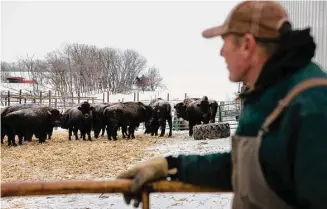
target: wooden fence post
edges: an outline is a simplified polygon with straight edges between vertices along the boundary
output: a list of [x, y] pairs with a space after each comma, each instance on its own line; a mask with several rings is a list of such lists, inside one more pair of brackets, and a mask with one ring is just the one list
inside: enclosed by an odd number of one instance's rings
[[8, 90], [7, 99], [7, 103], [9, 107], [10, 105], [10, 91]]
[[49, 105], [51, 108], [51, 90], [49, 90]]
[[109, 89], [107, 92], [107, 101], [109, 104]]
[[21, 104], [21, 102], [22, 90], [20, 88], [19, 93], [19, 104]]
[[105, 92], [103, 92], [103, 104], [105, 101]]
[[42, 104], [42, 92], [41, 90], [39, 98], [40, 96], [39, 100], [40, 98], [40, 102], [38, 103]]
[[78, 90], [78, 99], [77, 97], [78, 101], [78, 105], [80, 102], [80, 90]]
[[185, 100], [187, 97], [187, 93], [185, 93], [184, 98]]
[[169, 93], [167, 93], [167, 101], [169, 101]]

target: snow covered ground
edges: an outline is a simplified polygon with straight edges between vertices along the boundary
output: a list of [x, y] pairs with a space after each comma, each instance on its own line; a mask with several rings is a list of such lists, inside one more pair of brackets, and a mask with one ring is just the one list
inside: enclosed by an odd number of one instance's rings
[[[1, 201], [1, 208], [17, 208], [40, 209], [65, 209], [63, 208], [76, 209], [103, 208], [121, 209], [132, 208], [134, 207], [131, 205], [126, 205], [121, 194], [91, 194], [74, 194], [70, 195], [42, 196], [26, 197], [4, 198]], [[173, 209], [186, 208], [190, 209], [195, 208], [207, 208], [226, 209], [231, 208], [232, 193], [223, 193], [215, 194], [211, 193], [207, 194], [187, 193], [167, 193], [163, 194], [158, 193], [150, 195], [150, 208], [155, 209], [162, 209], [166, 208]], [[184, 131], [169, 139], [165, 140], [164, 139], [162, 144], [154, 146], [149, 149], [149, 153], [158, 153], [159, 150], [163, 155], [190, 154], [203, 154], [208, 153], [230, 151], [230, 139], [228, 138], [211, 140], [201, 140], [197, 141], [189, 137], [187, 131]]]

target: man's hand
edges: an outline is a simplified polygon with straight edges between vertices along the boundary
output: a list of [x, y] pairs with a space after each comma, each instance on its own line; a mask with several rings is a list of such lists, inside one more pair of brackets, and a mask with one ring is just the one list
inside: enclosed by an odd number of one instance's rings
[[117, 178], [132, 179], [131, 191], [127, 194], [124, 194], [125, 203], [130, 204], [131, 200], [134, 199], [134, 207], [138, 207], [141, 201], [141, 194], [137, 192], [143, 187], [143, 185], [149, 182], [165, 178], [169, 175], [167, 174], [172, 174], [176, 173], [177, 169], [169, 170], [168, 168], [168, 164], [167, 160], [163, 157], [157, 157], [152, 159], [134, 167], [118, 175]]

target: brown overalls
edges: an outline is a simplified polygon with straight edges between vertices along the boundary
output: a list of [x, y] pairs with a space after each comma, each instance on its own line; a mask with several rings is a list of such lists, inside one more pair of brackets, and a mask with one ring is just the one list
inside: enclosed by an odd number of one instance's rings
[[233, 169], [232, 180], [234, 195], [232, 207], [234, 209], [291, 209], [292, 207], [285, 202], [272, 191], [265, 180], [259, 161], [259, 150], [263, 136], [268, 130], [268, 128], [280, 114], [286, 106], [290, 103], [293, 98], [301, 92], [309, 88], [320, 86], [327, 86], [327, 79], [319, 78], [315, 78], [304, 81], [294, 87], [291, 91], [285, 98], [281, 100], [276, 108], [266, 119], [259, 132], [256, 137], [240, 136], [234, 135], [232, 138], [232, 157]]

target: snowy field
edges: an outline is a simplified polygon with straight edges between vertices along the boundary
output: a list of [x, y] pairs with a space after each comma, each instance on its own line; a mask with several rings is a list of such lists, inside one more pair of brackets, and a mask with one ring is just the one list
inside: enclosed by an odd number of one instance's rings
[[[1, 208], [17, 208], [40, 209], [46, 209], [50, 208], [57, 209], [65, 209], [63, 208], [76, 209], [103, 208], [121, 209], [134, 207], [131, 205], [126, 205], [121, 194], [72, 194], [70, 195], [40, 196], [28, 197], [3, 198], [1, 201]], [[231, 208], [232, 193], [221, 193], [215, 194], [211, 193], [207, 194], [185, 193], [176, 193], [172, 194], [168, 193], [163, 194], [157, 193], [150, 195], [150, 208], [155, 209], [172, 208], [170, 209], [185, 208], [210, 208], [223, 209]], [[211, 140], [202, 140], [196, 141], [188, 136], [187, 131], [185, 131], [176, 133], [172, 138], [162, 140], [162, 143], [153, 145], [149, 148], [149, 152], [143, 160], [145, 160], [157, 153], [162, 153], [162, 155], [193, 154], [195, 153], [200, 154], [229, 151], [230, 149], [230, 139], [228, 138]]]

